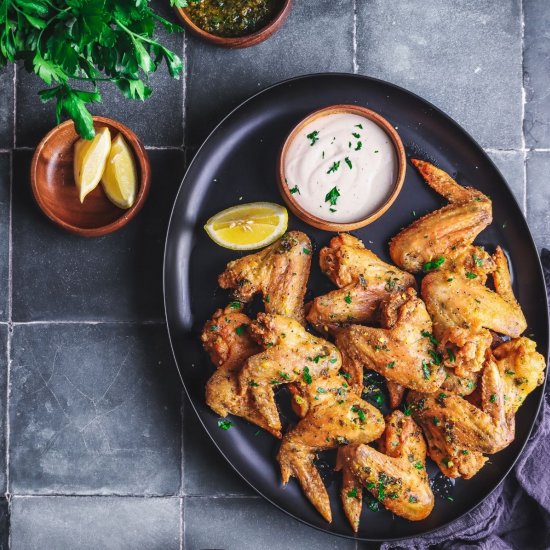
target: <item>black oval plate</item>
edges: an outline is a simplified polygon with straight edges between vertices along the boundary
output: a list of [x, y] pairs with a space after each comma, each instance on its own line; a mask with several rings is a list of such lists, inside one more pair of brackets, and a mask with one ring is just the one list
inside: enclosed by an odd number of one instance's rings
[[[493, 198], [494, 223], [480, 235], [478, 242], [492, 250], [498, 243], [508, 252], [515, 278], [515, 290], [529, 324], [527, 333], [538, 342], [538, 350], [548, 358], [548, 320], [544, 282], [537, 252], [523, 215], [503, 177], [482, 149], [456, 122], [424, 100], [407, 91], [379, 80], [347, 74], [321, 74], [301, 77], [280, 83], [261, 92], [245, 102], [223, 120], [198, 151], [185, 176], [174, 205], [166, 242], [164, 273], [166, 315], [174, 354], [183, 383], [195, 410], [210, 436], [228, 461], [249, 484], [268, 500], [292, 516], [312, 526], [337, 535], [353, 536], [338, 499], [338, 479], [331, 475], [326, 480], [332, 504], [333, 523], [326, 523], [303, 495], [295, 479], [283, 489], [275, 456], [279, 442], [264, 432], [256, 436], [257, 428], [240, 419], [233, 419], [234, 427], [227, 431], [218, 429], [216, 416], [204, 403], [205, 384], [214, 369], [200, 345], [199, 334], [203, 324], [217, 308], [227, 304], [230, 295], [217, 287], [217, 276], [238, 253], [220, 248], [210, 240], [203, 229], [204, 222], [216, 212], [240, 202], [271, 201], [282, 203], [276, 184], [276, 160], [283, 142], [295, 124], [312, 111], [332, 104], [355, 103], [375, 110], [391, 121], [398, 130], [408, 155], [430, 160], [456, 177], [461, 184], [474, 186]], [[497, 487], [516, 461], [530, 433], [540, 405], [544, 389], [538, 388], [528, 399], [517, 415], [515, 441], [504, 451], [492, 456], [489, 464], [471, 481], [456, 481], [451, 500], [437, 498], [435, 509], [426, 520], [414, 523], [394, 516], [385, 510], [374, 514], [365, 505], [358, 538], [373, 541], [389, 540], [419, 535], [438, 528], [456, 519], [477, 505]], [[409, 165], [403, 190], [391, 209], [376, 222], [354, 233], [373, 251], [388, 262], [387, 240], [418, 216], [442, 206], [442, 201], [421, 179], [413, 167]], [[333, 235], [307, 226], [290, 214], [289, 229], [300, 229], [310, 236], [317, 252]], [[315, 254], [309, 285], [310, 293], [321, 294], [332, 288], [330, 282], [320, 272]]]

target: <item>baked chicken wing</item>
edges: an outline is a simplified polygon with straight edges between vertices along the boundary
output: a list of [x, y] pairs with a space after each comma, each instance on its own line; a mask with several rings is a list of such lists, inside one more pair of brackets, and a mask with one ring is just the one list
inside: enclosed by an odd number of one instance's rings
[[360, 240], [348, 234], [341, 234], [331, 239], [330, 246], [322, 249], [320, 253], [320, 263], [322, 271], [340, 288], [314, 299], [307, 314], [307, 320], [320, 332], [334, 332], [340, 327], [351, 324], [360, 324], [374, 320], [380, 303], [393, 292], [400, 292], [407, 288], [416, 286], [414, 277], [383, 261], [365, 247]]
[[411, 161], [419, 171], [430, 187], [448, 200], [450, 204], [419, 219], [396, 235], [390, 242], [390, 254], [393, 261], [400, 267], [414, 273], [420, 272], [426, 264], [442, 256], [449, 256], [456, 247], [471, 244], [480, 232], [492, 222], [492, 204], [489, 198], [478, 190], [461, 186], [444, 171], [425, 161], [413, 159]]
[[432, 339], [432, 324], [425, 306], [412, 287], [403, 292], [392, 294], [381, 306], [382, 325], [388, 328], [375, 328], [366, 326], [354, 325], [341, 329], [336, 336], [336, 343], [344, 358], [344, 369], [351, 375], [353, 382], [362, 381], [364, 367], [374, 370], [389, 380], [403, 386], [428, 393], [436, 391], [444, 381], [445, 376], [440, 355], [435, 351]]
[[298, 231], [290, 231], [273, 244], [257, 253], [229, 262], [225, 270], [219, 277], [218, 281], [220, 286], [225, 289], [233, 289], [235, 298], [243, 302], [249, 302], [257, 292], [263, 295], [264, 306], [267, 313], [277, 314], [296, 319], [303, 324], [304, 320], [303, 301], [311, 264], [311, 243], [307, 235]]
[[347, 517], [354, 531], [358, 530], [362, 504], [362, 491], [364, 487], [388, 509], [399, 516], [415, 522], [424, 519], [432, 512], [434, 504], [434, 496], [430, 487], [425, 465], [426, 453], [426, 446], [420, 429], [412, 419], [399, 411], [393, 411], [386, 420], [386, 430], [379, 442], [379, 450], [367, 445], [350, 445], [339, 450], [338, 467], [343, 469], [343, 482], [341, 490], [341, 500]]
[[212, 410], [222, 417], [232, 414], [243, 418], [278, 436], [277, 431], [270, 428], [264, 417], [258, 410], [249, 392], [239, 393], [238, 375], [244, 362], [250, 357], [260, 352], [261, 348], [251, 337], [247, 329], [251, 322], [250, 318], [241, 312], [241, 307], [233, 304], [223, 310], [219, 309], [205, 325], [201, 337], [203, 345], [217, 369], [208, 381], [206, 388], [206, 402]]
[[[492, 258], [480, 247], [469, 246], [461, 249], [454, 258], [447, 259], [436, 269], [427, 274], [423, 279], [421, 293], [433, 323], [434, 334], [440, 343], [440, 351], [444, 353], [446, 367], [453, 368], [460, 377], [469, 376], [482, 368], [487, 350], [491, 347], [493, 340], [492, 331], [512, 337], [518, 337], [526, 328], [527, 324], [521, 309], [513, 294], [506, 257], [499, 246]], [[492, 291], [486, 285], [487, 274], [492, 276], [496, 291]]]

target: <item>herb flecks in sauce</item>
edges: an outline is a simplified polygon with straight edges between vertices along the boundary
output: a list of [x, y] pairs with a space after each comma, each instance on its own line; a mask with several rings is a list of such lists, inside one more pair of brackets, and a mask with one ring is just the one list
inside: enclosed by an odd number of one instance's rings
[[186, 10], [187, 14], [197, 26], [209, 33], [223, 37], [237, 37], [249, 35], [265, 27], [282, 10], [282, 0], [192, 0]]

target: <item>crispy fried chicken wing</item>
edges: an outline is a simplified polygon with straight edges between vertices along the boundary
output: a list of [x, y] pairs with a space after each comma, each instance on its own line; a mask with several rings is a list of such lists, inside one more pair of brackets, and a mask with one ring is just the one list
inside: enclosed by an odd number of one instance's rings
[[216, 311], [211, 320], [207, 321], [203, 330], [201, 338], [203, 345], [217, 369], [208, 381], [206, 388], [206, 402], [212, 410], [222, 417], [232, 414], [243, 418], [278, 436], [276, 431], [271, 429], [263, 416], [259, 413], [249, 392], [241, 395], [239, 391], [238, 375], [244, 362], [253, 355], [259, 353], [261, 349], [249, 334], [246, 328], [251, 322], [248, 316], [242, 313], [240, 308], [233, 305]]
[[359, 324], [374, 321], [380, 302], [394, 292], [400, 292], [407, 288], [417, 286], [414, 277], [383, 261], [365, 247], [360, 240], [348, 234], [342, 234], [330, 240], [330, 246], [322, 249], [320, 253], [320, 267], [339, 288], [313, 300], [306, 318], [319, 332], [334, 332], [340, 327], [352, 324]]
[[284, 436], [278, 455], [282, 476], [282, 481], [286, 484], [292, 476], [296, 476], [307, 497], [326, 520], [330, 522], [332, 517], [328, 495], [322, 479], [314, 464], [315, 453], [351, 443], [367, 443], [379, 437], [384, 429], [384, 420], [379, 411], [364, 400], [349, 387], [344, 394], [340, 390], [347, 385], [344, 378], [340, 376], [317, 387], [327, 391], [322, 393], [324, 399], [319, 403], [312, 404], [307, 416]]
[[[525, 329], [527, 325], [522, 311], [513, 294], [507, 262], [502, 250], [498, 247], [492, 259], [482, 248], [471, 246], [461, 248], [454, 258], [448, 259], [437, 269], [427, 274], [422, 281], [421, 293], [433, 322], [434, 334], [440, 342], [442, 352], [450, 350], [446, 355], [445, 364], [463, 378], [480, 370], [484, 363], [486, 352], [491, 346], [493, 339], [491, 331], [517, 338]], [[496, 292], [489, 289], [485, 284], [488, 275], [492, 275], [495, 284]]]
[[[441, 393], [437, 396], [410, 392], [408, 398], [415, 420], [421, 425], [429, 443], [430, 455], [445, 474], [454, 477], [466, 469], [467, 474], [463, 477], [472, 477], [476, 466], [482, 466], [481, 457], [473, 455], [474, 465], [470, 464], [471, 459], [467, 458], [468, 466], [461, 468], [459, 457], [468, 457], [471, 452], [493, 454], [508, 446], [514, 438], [515, 428], [514, 416], [505, 406], [505, 385], [497, 364], [489, 354], [482, 374], [481, 393], [481, 409], [458, 395]], [[468, 468], [472, 469], [473, 473], [469, 475]]]
[[363, 242], [351, 235], [343, 233], [332, 238], [328, 247], [324, 247], [320, 252], [320, 265], [321, 269], [335, 285], [341, 288], [352, 283], [363, 282], [364, 287], [384, 291], [386, 296], [388, 292], [403, 290], [408, 287], [415, 286], [415, 278], [408, 273], [402, 271], [392, 265], [385, 263], [372, 252], [364, 247]]
[[536, 343], [524, 336], [501, 344], [493, 350], [494, 357], [504, 383], [505, 407], [507, 413], [515, 413], [523, 403], [528, 394], [544, 381], [545, 360], [543, 356], [536, 351]]
[[492, 204], [489, 198], [476, 189], [462, 187], [444, 171], [424, 161], [412, 159], [412, 162], [432, 189], [449, 200], [450, 204], [419, 219], [396, 235], [390, 242], [390, 254], [393, 261], [402, 268], [414, 273], [422, 271], [424, 264], [432, 261], [441, 256], [449, 256], [454, 247], [462, 246], [471, 244], [480, 232], [492, 222]]
[[338, 466], [343, 469], [343, 482], [341, 490], [341, 499], [347, 517], [354, 531], [358, 531], [362, 502], [362, 488], [364, 487], [388, 509], [399, 516], [415, 522], [424, 519], [431, 513], [434, 506], [434, 496], [430, 487], [425, 465], [426, 447], [421, 430], [411, 418], [406, 416], [400, 411], [393, 411], [386, 420], [386, 430], [380, 441], [379, 450], [364, 444], [347, 446], [339, 450]]
[[290, 231], [273, 244], [257, 253], [229, 262], [225, 270], [219, 277], [218, 281], [220, 286], [225, 289], [233, 289], [236, 299], [245, 302], [250, 301], [256, 293], [262, 293], [266, 312], [282, 315], [295, 319], [304, 324], [303, 301], [311, 264], [311, 243], [307, 235], [298, 231]]
[[[240, 391], [243, 396], [248, 390], [252, 395], [259, 413], [263, 415], [271, 429], [277, 432], [281, 431], [281, 423], [274, 397], [273, 391], [277, 386], [294, 382], [300, 390], [296, 392], [299, 398], [310, 402], [315, 395], [317, 384], [323, 385], [323, 381], [338, 374], [341, 363], [341, 355], [337, 348], [332, 344], [307, 332], [301, 324], [295, 320], [278, 315], [260, 313], [250, 327], [253, 336], [265, 350], [246, 360], [239, 374]], [[315, 384], [308, 383], [309, 379], [315, 380]], [[312, 391], [314, 395], [310, 398]]]
[[440, 358], [436, 353], [430, 338], [432, 329], [432, 324], [424, 304], [413, 289], [409, 288], [405, 292], [392, 294], [381, 306], [382, 325], [389, 328], [377, 328], [355, 325], [341, 329], [336, 336], [336, 343], [344, 358], [344, 369], [351, 375], [354, 382], [362, 380], [364, 366], [381, 374], [389, 380], [405, 387], [429, 393], [437, 390], [441, 385], [445, 377]]

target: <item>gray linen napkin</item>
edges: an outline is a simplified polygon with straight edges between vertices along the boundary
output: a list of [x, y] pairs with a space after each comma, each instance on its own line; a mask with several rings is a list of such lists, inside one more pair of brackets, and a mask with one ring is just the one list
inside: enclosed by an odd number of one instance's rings
[[[386, 543], [380, 547], [384, 550], [394, 549], [421, 550], [437, 548], [443, 550], [503, 550], [508, 549], [529, 550], [550, 549], [550, 388], [547, 387], [544, 400], [535, 427], [523, 453], [512, 472], [506, 479], [484, 502], [468, 515], [433, 534], [420, 538], [400, 542]], [[541, 256], [548, 295], [550, 296], [550, 251], [543, 249]]]

